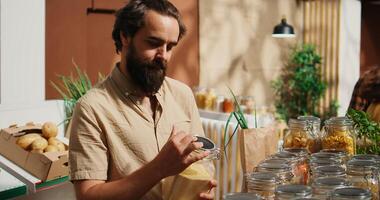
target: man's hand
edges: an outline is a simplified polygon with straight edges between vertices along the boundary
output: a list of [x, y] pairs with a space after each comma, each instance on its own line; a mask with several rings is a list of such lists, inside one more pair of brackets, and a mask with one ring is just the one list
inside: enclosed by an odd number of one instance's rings
[[209, 184], [210, 188], [211, 189], [207, 192], [204, 192], [200, 193], [200, 199], [203, 200], [210, 200], [214, 199], [214, 197], [215, 193], [214, 188], [217, 187], [217, 183], [216, 180], [210, 180]]
[[206, 157], [210, 152], [206, 151], [199, 153], [191, 153], [195, 150], [200, 148], [204, 145], [199, 142], [195, 142], [196, 138], [191, 135], [184, 132], [177, 132], [174, 126], [171, 135], [168, 141], [153, 161], [158, 168], [161, 174], [162, 178], [169, 177], [167, 176], [175, 175], [181, 172], [193, 163], [202, 159]]

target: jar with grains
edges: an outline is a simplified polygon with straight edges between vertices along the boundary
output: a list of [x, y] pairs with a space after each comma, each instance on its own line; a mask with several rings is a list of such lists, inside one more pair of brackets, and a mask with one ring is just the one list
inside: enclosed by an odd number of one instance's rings
[[311, 131], [311, 129], [308, 123], [309, 122], [299, 120], [297, 119], [290, 119], [289, 122], [289, 129], [285, 134], [283, 147], [286, 148], [303, 148], [308, 149], [309, 153], [313, 153], [317, 151], [316, 144], [316, 139]]
[[315, 179], [312, 184], [313, 192], [313, 196], [319, 199], [328, 199], [331, 195], [332, 192], [336, 189], [350, 186], [350, 182], [346, 179], [345, 178], [331, 177], [321, 177], [316, 179]]
[[206, 90], [206, 93], [204, 101], [204, 109], [209, 110], [213, 110], [215, 106], [214, 106], [216, 101], [216, 97], [215, 90], [211, 88], [210, 88]]
[[237, 192], [235, 193], [228, 193], [223, 195], [223, 200], [262, 200], [263, 198], [256, 194], [250, 193], [241, 193]]
[[328, 120], [325, 122], [324, 131], [325, 131], [324, 135], [322, 139], [322, 148], [325, 149], [332, 149], [341, 150], [345, 151], [350, 157], [356, 153], [356, 134], [354, 129], [352, 120], [349, 119], [344, 117], [338, 117], [336, 118], [332, 118]]
[[312, 135], [315, 139], [315, 148], [313, 152], [319, 152], [321, 149], [322, 148], [321, 143], [322, 133], [321, 135], [321, 130], [320, 125], [321, 127], [321, 122], [320, 118], [313, 116], [300, 116], [296, 118], [302, 121], [306, 121], [308, 123], [311, 130]]
[[234, 111], [234, 103], [232, 99], [230, 98], [225, 98], [223, 102], [223, 112], [228, 113], [230, 113]]
[[206, 88], [202, 87], [195, 87], [194, 86], [193, 91], [195, 98], [197, 106], [200, 109], [205, 109], [206, 90]]
[[375, 161], [365, 160], [350, 160], [347, 164], [347, 177], [350, 182], [355, 186], [360, 188], [367, 189], [372, 193], [372, 199], [377, 200], [379, 199], [379, 190], [378, 175], [377, 164]]
[[254, 100], [253, 96], [242, 96], [240, 99], [240, 105], [245, 107], [245, 113], [250, 114], [252, 114], [254, 110]]
[[257, 194], [264, 198], [269, 200], [274, 199], [274, 191], [278, 181], [276, 174], [269, 172], [255, 172], [248, 174], [246, 178], [247, 180], [247, 184], [248, 192]]
[[331, 200], [371, 200], [372, 197], [370, 191], [369, 191], [365, 189], [354, 187], [347, 187], [345, 188], [340, 188], [333, 191], [331, 195]]
[[303, 197], [311, 197], [312, 193], [312, 188], [308, 186], [304, 185], [280, 185], [282, 186], [278, 186], [275, 191], [275, 199], [278, 200], [288, 200]]
[[271, 158], [284, 159], [288, 161], [290, 166], [291, 166], [293, 175], [294, 175], [293, 182], [293, 183], [298, 184], [305, 184], [308, 182], [309, 174], [309, 168], [308, 161], [307, 157], [299, 156], [296, 155], [298, 154], [291, 153], [287, 151], [283, 151], [272, 155]]
[[269, 163], [264, 163], [266, 162], [259, 164], [256, 169], [257, 172], [270, 172], [276, 175], [278, 179], [276, 180], [278, 181], [277, 183], [281, 185], [283, 184], [287, 184], [292, 183], [293, 179], [294, 176], [292, 172], [292, 168], [287, 164]]

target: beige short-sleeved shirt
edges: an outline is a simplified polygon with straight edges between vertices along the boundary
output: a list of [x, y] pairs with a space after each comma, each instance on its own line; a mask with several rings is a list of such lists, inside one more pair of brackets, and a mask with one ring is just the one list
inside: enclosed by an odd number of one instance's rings
[[[86, 93], [77, 103], [69, 131], [70, 137], [69, 154], [70, 176], [71, 180], [103, 180], [110, 181], [119, 179], [133, 172], [154, 158], [167, 141], [174, 125], [177, 129], [196, 135], [204, 135], [198, 112], [191, 89], [181, 82], [166, 77], [156, 96], [159, 105], [156, 114], [156, 119], [142, 108], [133, 92], [135, 87], [121, 72], [116, 66], [111, 74], [100, 84]], [[162, 199], [161, 182], [146, 194], [143, 199]]]

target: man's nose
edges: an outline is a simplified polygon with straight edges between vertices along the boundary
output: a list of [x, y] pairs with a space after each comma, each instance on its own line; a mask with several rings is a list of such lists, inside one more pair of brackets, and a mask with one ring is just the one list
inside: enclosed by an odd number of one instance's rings
[[168, 55], [169, 56], [168, 52], [166, 48], [166, 45], [162, 45], [158, 50], [157, 54], [157, 58], [161, 59], [165, 61], [169, 60], [168, 59]]

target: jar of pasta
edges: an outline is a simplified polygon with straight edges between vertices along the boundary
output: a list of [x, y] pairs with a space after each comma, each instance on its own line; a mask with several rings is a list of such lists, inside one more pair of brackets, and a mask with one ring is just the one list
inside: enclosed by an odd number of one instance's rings
[[[271, 156], [271, 158], [276, 159], [274, 158], [281, 159], [285, 159], [289, 164], [292, 168], [292, 171], [294, 175], [293, 182], [293, 183], [298, 184], [307, 184], [309, 176], [309, 170], [308, 155], [309, 154], [305, 153], [305, 149], [301, 150], [299, 149], [295, 149], [289, 150], [291, 149], [285, 149], [285, 151], [279, 152]], [[295, 150], [297, 151], [292, 151]]]
[[356, 153], [356, 139], [355, 134], [356, 134], [353, 127], [353, 123], [350, 119], [341, 117], [337, 118], [332, 118], [328, 120], [325, 122], [324, 131], [325, 131], [324, 136], [322, 140], [322, 148], [325, 149], [333, 149], [345, 151], [350, 157]]
[[295, 119], [290, 119], [289, 122], [289, 129], [285, 134], [283, 147], [286, 148], [303, 148], [307, 149], [310, 153], [314, 153], [315, 149], [316, 142], [310, 127], [309, 128], [308, 122]]
[[306, 121], [307, 123], [313, 138], [314, 138], [314, 143], [313, 148], [311, 151], [311, 153], [319, 152], [321, 149], [322, 148], [321, 143], [321, 139], [322, 137], [320, 127], [321, 122], [320, 118], [313, 116], [300, 116], [296, 119], [303, 121]]
[[375, 161], [365, 160], [352, 160], [347, 163], [347, 176], [350, 182], [355, 186], [360, 188], [367, 189], [372, 193], [372, 199], [376, 199], [375, 200], [379, 199], [379, 186], [378, 182], [376, 162]]

